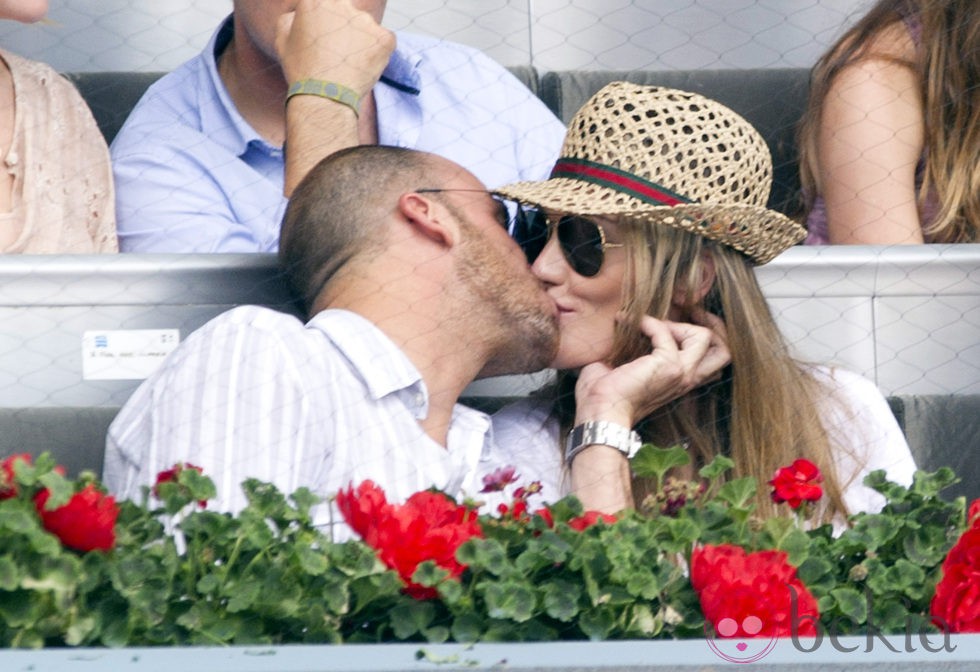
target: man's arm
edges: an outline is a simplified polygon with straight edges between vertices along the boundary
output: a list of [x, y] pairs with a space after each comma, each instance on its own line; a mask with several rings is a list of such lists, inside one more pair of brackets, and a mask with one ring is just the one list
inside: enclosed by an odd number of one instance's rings
[[[357, 10], [350, 0], [299, 0], [295, 11], [283, 15], [279, 21], [276, 44], [285, 77], [290, 85], [303, 79], [316, 79], [334, 83], [350, 88], [365, 102], [388, 62], [395, 45], [395, 35], [378, 24], [370, 14]], [[286, 157], [284, 194], [289, 197], [297, 184], [316, 163], [333, 152], [358, 144], [358, 118], [352, 108], [332, 100], [311, 95], [297, 95], [288, 100], [286, 120]]]

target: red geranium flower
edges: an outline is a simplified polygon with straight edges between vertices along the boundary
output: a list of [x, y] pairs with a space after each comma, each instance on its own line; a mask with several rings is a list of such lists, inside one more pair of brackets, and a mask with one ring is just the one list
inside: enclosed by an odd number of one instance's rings
[[384, 564], [398, 572], [405, 584], [407, 593], [418, 599], [429, 599], [437, 596], [436, 589], [412, 583], [412, 577], [421, 562], [430, 561], [448, 571], [451, 578], [458, 579], [466, 567], [455, 558], [457, 549], [468, 539], [483, 536], [475, 511], [452, 500], [442, 494], [426, 491], [415, 493], [403, 504], [389, 504], [382, 489], [370, 481], [364, 481], [356, 489], [352, 486], [337, 493], [337, 504], [348, 525], [358, 533], [366, 543], [375, 549]]
[[12, 455], [3, 459], [0, 463], [0, 500], [11, 498], [16, 496], [18, 491], [14, 482], [14, 463], [18, 460], [22, 460], [31, 465], [31, 456], [25, 453]]
[[980, 522], [980, 498], [979, 498], [972, 501], [968, 509], [967, 518], [967, 526], [972, 526]]
[[[176, 483], [180, 472], [186, 469], [191, 469], [203, 474], [203, 468], [189, 463], [184, 463], [180, 462], [175, 464], [171, 469], [160, 471], [157, 475], [152, 491], [153, 496], [159, 498], [159, 486], [163, 483], [172, 482]], [[201, 508], [205, 508], [207, 504], [207, 500], [199, 500], [198, 503]]]
[[114, 498], [97, 491], [94, 485], [90, 484], [81, 491], [75, 493], [65, 505], [51, 511], [45, 510], [45, 505], [51, 495], [47, 489], [38, 492], [35, 498], [35, 506], [41, 518], [44, 528], [58, 537], [64, 545], [84, 552], [95, 550], [109, 550], [115, 545], [115, 534], [114, 527], [119, 511]]
[[579, 516], [568, 521], [569, 527], [581, 532], [601, 521], [608, 524], [616, 523], [616, 516], [595, 511], [590, 510]]
[[[785, 637], [792, 635], [794, 619], [796, 634], [800, 636], [816, 636], [815, 624], [819, 616], [816, 600], [797, 577], [795, 568], [788, 563], [786, 552], [773, 550], [749, 553], [737, 546], [723, 544], [716, 546], [709, 545], [695, 549], [692, 555], [690, 576], [692, 585], [698, 594], [703, 614], [707, 622], [713, 625], [717, 634], [723, 637]], [[747, 620], [761, 626], [753, 632], [744, 632], [741, 625]], [[718, 626], [723, 621], [736, 625], [737, 629]]]
[[930, 605], [930, 612], [937, 626], [948, 627], [951, 632], [980, 632], [980, 518], [973, 518], [976, 501], [970, 506], [973, 525], [964, 532], [948, 554], [942, 565], [941, 577]]
[[804, 501], [818, 501], [822, 496], [823, 492], [821, 486], [822, 476], [817, 466], [808, 460], [798, 458], [791, 466], [778, 469], [769, 484], [773, 486], [771, 497], [775, 503], [787, 502], [792, 509], [798, 509]]

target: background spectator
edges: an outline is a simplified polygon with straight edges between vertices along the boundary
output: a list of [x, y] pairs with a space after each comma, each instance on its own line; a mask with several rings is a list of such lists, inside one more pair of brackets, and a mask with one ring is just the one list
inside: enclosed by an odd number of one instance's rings
[[[379, 25], [386, 3], [382, 0], [235, 0], [233, 14], [223, 22], [202, 54], [151, 86], [111, 146], [117, 183], [121, 248], [128, 252], [268, 252], [276, 249], [286, 196], [312, 165], [331, 152], [355, 144], [382, 144], [431, 151], [462, 164], [490, 187], [516, 179], [543, 178], [556, 157], [565, 128], [537, 98], [504, 68], [474, 49], [449, 42], [388, 31]], [[291, 85], [310, 79], [337, 85], [360, 101], [352, 106], [313, 95], [298, 95], [289, 99], [289, 115], [305, 124], [305, 134], [287, 125], [286, 95]], [[284, 159], [301, 163], [284, 177]], [[281, 58], [275, 37], [282, 18]]]
[[881, 0], [822, 57], [813, 70], [809, 107], [800, 131], [801, 178], [807, 203], [807, 243], [863, 243], [868, 244], [977, 242], [980, 229], [980, 77], [980, 11], [975, 0]]
[[[47, 65], [22, 58], [0, 48], [0, 152], [4, 158], [4, 169], [0, 175], [0, 252], [29, 254], [113, 252], [117, 250], [112, 181], [106, 144], [85, 103], [72, 85]], [[0, 18], [32, 23], [41, 19], [47, 11], [47, 0], [0, 0]]]

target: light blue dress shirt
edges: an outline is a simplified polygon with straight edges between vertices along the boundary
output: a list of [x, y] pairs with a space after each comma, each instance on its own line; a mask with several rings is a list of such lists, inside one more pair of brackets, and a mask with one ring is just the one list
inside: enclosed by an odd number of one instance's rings
[[[232, 37], [231, 17], [220, 26], [203, 52], [150, 87], [112, 144], [120, 251], [141, 252], [271, 252], [277, 250], [279, 227], [287, 200], [283, 197], [284, 165], [283, 149], [269, 144], [240, 116], [218, 75], [215, 57]], [[514, 181], [545, 179], [558, 156], [566, 129], [541, 101], [504, 68], [479, 51], [454, 43], [398, 32], [397, 47], [375, 90], [380, 144], [414, 148], [439, 154], [466, 167], [490, 188]]]

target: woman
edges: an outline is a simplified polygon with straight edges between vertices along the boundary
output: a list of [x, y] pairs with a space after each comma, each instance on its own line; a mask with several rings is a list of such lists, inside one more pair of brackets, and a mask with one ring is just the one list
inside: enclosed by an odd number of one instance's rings
[[[0, 48], [0, 151], [6, 170], [0, 173], [0, 253], [30, 254], [116, 252], [117, 248], [111, 171], [107, 147], [85, 103], [74, 87], [47, 65], [24, 59]], [[0, 18], [31, 22], [39, 20], [47, 11], [47, 0], [0, 0]]]
[[812, 72], [810, 99], [800, 132], [801, 178], [806, 201], [808, 244], [843, 243], [883, 244], [980, 242], [980, 85], [980, 13], [975, 0], [881, 0], [821, 58]]
[[[737, 476], [753, 476], [763, 485], [777, 469], [805, 456], [822, 468], [828, 500], [824, 519], [881, 505], [876, 493], [860, 484], [865, 471], [885, 467], [893, 479], [908, 483], [915, 468], [907, 444], [884, 399], [872, 383], [853, 373], [801, 364], [790, 356], [752, 271], [804, 237], [801, 226], [765, 207], [771, 183], [771, 158], [763, 139], [748, 122], [720, 104], [693, 93], [616, 82], [599, 91], [572, 119], [559, 161], [547, 182], [509, 184], [499, 194], [535, 207], [519, 209], [517, 232], [535, 272], [559, 307], [561, 335], [555, 385], [539, 395], [503, 409], [494, 418], [495, 442], [514, 451], [515, 462], [530, 473], [571, 473], [545, 485], [551, 496], [574, 491], [587, 507], [612, 512], [642, 501], [646, 484], [631, 482], [627, 458], [637, 442], [631, 431], [658, 445], [684, 444], [693, 456], [694, 468], [723, 453], [735, 460]], [[762, 486], [757, 504], [764, 514], [775, 511]]]

